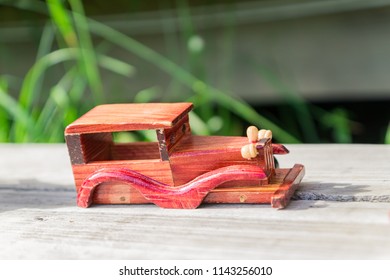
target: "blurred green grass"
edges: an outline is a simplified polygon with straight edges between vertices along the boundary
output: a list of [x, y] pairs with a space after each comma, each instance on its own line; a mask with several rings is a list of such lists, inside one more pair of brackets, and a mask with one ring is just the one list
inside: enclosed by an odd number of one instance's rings
[[[157, 101], [172, 102], [189, 101], [194, 103], [196, 108], [191, 115], [192, 129], [196, 134], [238, 135], [244, 131], [243, 123], [250, 123], [262, 128], [271, 129], [277, 141], [287, 143], [298, 143], [305, 142], [318, 143], [322, 141], [318, 131], [327, 129], [332, 131], [334, 142], [347, 143], [351, 142], [351, 123], [347, 111], [340, 109], [325, 111], [300, 98], [299, 93], [284, 83], [272, 72], [250, 58], [246, 58], [253, 70], [283, 97], [285, 101], [292, 109], [294, 115], [286, 122], [265, 117], [234, 93], [230, 92], [227, 79], [223, 88], [218, 88], [208, 83], [208, 74], [203, 63], [203, 49], [205, 43], [192, 24], [190, 7], [186, 1], [177, 1], [178, 16], [183, 27], [181, 39], [187, 43], [188, 60], [187, 65], [180, 65], [171, 57], [163, 56], [151, 48], [108, 26], [86, 16], [81, 0], [63, 1], [59, 0], [37, 1], [2, 1], [1, 4], [45, 15], [47, 21], [42, 33], [35, 62], [24, 78], [20, 87], [15, 89], [19, 92], [18, 99], [10, 95], [11, 77], [7, 75], [0, 75], [0, 142], [63, 142], [63, 131], [66, 126], [93, 106], [107, 101], [100, 72], [104, 69], [121, 76], [130, 77], [137, 71], [131, 64], [105, 54], [106, 46], [115, 46], [135, 55], [169, 75], [171, 79], [170, 94], [161, 96], [155, 84], [132, 95], [132, 102], [148, 102]], [[59, 65], [63, 66], [62, 76], [50, 88], [49, 94], [43, 94], [43, 81], [52, 68]], [[233, 50], [231, 46], [234, 39], [234, 17], [225, 30], [224, 54], [228, 57]], [[167, 43], [172, 50], [177, 49], [176, 42], [167, 34]], [[186, 95], [179, 93], [183, 86], [188, 90]], [[225, 68], [228, 73], [230, 67], [227, 59]], [[98, 43], [91, 38], [99, 38], [102, 43]], [[384, 141], [389, 142], [389, 133]]]

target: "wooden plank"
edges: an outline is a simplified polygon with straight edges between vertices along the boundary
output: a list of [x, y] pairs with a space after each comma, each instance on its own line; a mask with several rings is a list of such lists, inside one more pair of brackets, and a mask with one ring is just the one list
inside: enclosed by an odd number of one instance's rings
[[[290, 204], [289, 211], [279, 211], [260, 205], [208, 205], [194, 211], [162, 210], [153, 206], [141, 205], [129, 207], [107, 206], [97, 206], [87, 209], [75, 208], [73, 204], [71, 192], [58, 192], [54, 193], [30, 191], [22, 196], [23, 200], [16, 204], [14, 193], [2, 192], [2, 197], [13, 203], [15, 207], [3, 208], [0, 214], [2, 230], [0, 234], [0, 259], [183, 259], [356, 259], [390, 259], [390, 231], [388, 214], [389, 210], [388, 203], [371, 203], [369, 208], [364, 202], [348, 203], [309, 201], [295, 201]], [[37, 199], [41, 194], [45, 198], [40, 201], [44, 208], [32, 199], [24, 201], [29, 195]], [[57, 204], [59, 195], [63, 204]]]
[[132, 143], [125, 143], [115, 144], [111, 146], [111, 155], [110, 160], [141, 160], [160, 159], [159, 147], [157, 142], [134, 142]]
[[296, 195], [296, 201], [292, 201], [284, 210], [276, 211], [267, 205], [236, 204], [228, 205], [204, 205], [195, 210], [162, 209], [152, 205], [110, 205], [96, 206], [86, 209], [76, 207], [76, 193], [74, 188], [71, 167], [65, 145], [12, 145], [0, 144], [0, 248], [0, 259], [246, 259], [390, 259], [390, 204], [387, 199], [390, 195], [389, 183], [390, 179], [389, 166], [390, 146], [380, 145], [286, 145], [290, 152], [289, 156], [278, 156], [281, 167], [290, 168], [297, 162], [306, 166], [306, 174]]
[[295, 199], [304, 200], [352, 201], [390, 202], [390, 145], [333, 145], [311, 145], [307, 144], [303, 145], [287, 145], [291, 151], [288, 156], [276, 156], [281, 167], [291, 166], [297, 163], [305, 164], [306, 174], [294, 196]]
[[65, 133], [68, 134], [94, 133], [101, 132], [112, 132], [123, 131], [142, 130], [155, 129], [170, 128], [179, 120], [189, 112], [192, 108], [192, 103], [149, 103], [147, 104], [108, 104], [97, 106], [85, 114], [67, 127]]

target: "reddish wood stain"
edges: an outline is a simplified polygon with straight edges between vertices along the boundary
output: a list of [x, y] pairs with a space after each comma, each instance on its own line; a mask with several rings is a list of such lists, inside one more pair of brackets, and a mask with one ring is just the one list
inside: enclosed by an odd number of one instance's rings
[[[269, 203], [276, 208], [285, 208], [305, 173], [302, 165], [296, 165], [290, 169], [275, 169], [273, 158], [274, 154], [286, 155], [289, 151], [284, 145], [272, 143], [270, 138], [263, 138], [255, 143], [258, 154], [255, 158], [248, 160], [241, 157], [241, 147], [249, 142], [246, 137], [198, 136], [191, 135], [188, 113], [192, 108], [192, 103], [159, 103], [155, 104], [117, 104], [103, 105], [96, 107], [67, 127], [65, 133], [74, 176], [79, 206], [88, 207], [91, 203], [110, 204], [128, 204], [153, 203], [161, 207], [180, 208], [197, 208], [202, 201], [206, 203]], [[118, 144], [113, 142], [112, 132], [155, 129], [158, 142], [152, 143], [132, 143]]]
[[210, 191], [223, 183], [230, 181], [251, 180], [263, 180], [267, 177], [261, 168], [256, 166], [242, 165], [235, 165], [217, 169], [206, 173], [196, 178], [190, 182], [181, 186], [175, 187], [159, 182], [132, 170], [121, 168], [104, 168], [97, 171], [85, 179], [78, 193], [77, 203], [81, 207], [88, 207], [92, 202], [93, 193], [95, 189], [99, 184], [110, 181], [123, 182], [128, 184], [139, 191], [147, 200], [163, 208], [197, 208], [201, 203], [205, 197]]

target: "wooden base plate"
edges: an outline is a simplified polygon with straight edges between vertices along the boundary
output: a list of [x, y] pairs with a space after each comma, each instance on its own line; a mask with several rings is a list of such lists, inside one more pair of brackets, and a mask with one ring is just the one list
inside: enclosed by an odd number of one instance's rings
[[289, 169], [275, 169], [276, 173], [271, 180], [269, 184], [256, 187], [222, 187], [212, 190], [206, 197], [203, 203], [240, 203], [263, 204], [270, 204], [274, 208], [282, 208], [286, 207], [292, 196], [299, 185], [304, 175], [304, 166], [296, 163], [293, 168]]

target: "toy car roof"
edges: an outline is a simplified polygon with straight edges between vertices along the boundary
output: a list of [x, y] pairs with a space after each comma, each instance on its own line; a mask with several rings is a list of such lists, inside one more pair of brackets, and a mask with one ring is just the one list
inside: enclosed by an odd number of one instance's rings
[[163, 129], [172, 127], [175, 123], [188, 113], [193, 108], [192, 103], [149, 103], [145, 104], [109, 104], [97, 106], [82, 116], [67, 127], [64, 134], [76, 134], [89, 133], [110, 132], [157, 129]]

